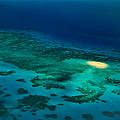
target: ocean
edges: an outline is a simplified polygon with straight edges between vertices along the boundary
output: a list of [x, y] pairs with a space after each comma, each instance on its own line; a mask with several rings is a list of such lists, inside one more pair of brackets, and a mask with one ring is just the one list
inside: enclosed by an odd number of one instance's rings
[[30, 0], [9, 0], [1, 0], [0, 3], [1, 4], [0, 11], [0, 25], [1, 27], [17, 29], [36, 30], [40, 32], [48, 34], [64, 41], [70, 42], [75, 44], [77, 46], [82, 43], [88, 44], [92, 46], [93, 45], [98, 45], [98, 46], [119, 48], [120, 42], [120, 13], [119, 15], [120, 7], [120, 1], [118, 0], [97, 0], [99, 1], [94, 0], [88, 1], [90, 0], [74, 0], [76, 1], [70, 0], [57, 0], [59, 1], [53, 0], [34, 0], [36, 1]]
[[118, 0], [46, 0], [0, 0], [0, 120], [120, 120], [120, 54], [120, 1]]

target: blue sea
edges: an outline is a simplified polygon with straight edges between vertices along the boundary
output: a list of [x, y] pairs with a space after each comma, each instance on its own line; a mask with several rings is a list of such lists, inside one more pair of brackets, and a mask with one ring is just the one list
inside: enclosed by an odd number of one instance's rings
[[[74, 120], [120, 120], [120, 53], [120, 0], [0, 0], [0, 120]], [[86, 64], [89, 62], [88, 61], [96, 62], [98, 66]], [[99, 68], [99, 64], [106, 64], [107, 68]]]
[[100, 47], [102, 46], [106, 47], [118, 47], [119, 49], [120, 41], [120, 13], [119, 15], [120, 7], [120, 1], [118, 0], [64, 0], [34, 0], [36, 1], [30, 0], [0, 0], [0, 26], [2, 27], [16, 29], [36, 30], [56, 37], [65, 41], [70, 42], [76, 45], [77, 46], [82, 43], [84, 44], [97, 45]]

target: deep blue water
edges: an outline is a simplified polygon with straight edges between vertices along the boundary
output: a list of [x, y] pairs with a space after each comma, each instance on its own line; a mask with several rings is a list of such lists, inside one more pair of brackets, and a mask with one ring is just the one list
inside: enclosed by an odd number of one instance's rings
[[120, 42], [120, 13], [119, 15], [120, 9], [120, 1], [118, 0], [86, 0], [74, 0], [76, 1], [70, 0], [43, 0], [20, 0], [0, 0], [0, 24], [1, 28], [23, 29], [32, 30], [36, 30], [56, 37], [75, 44], [79, 46], [82, 42], [83, 43], [95, 46], [93, 45], [97, 45], [100, 47], [100, 46], [107, 47], [119, 48]]

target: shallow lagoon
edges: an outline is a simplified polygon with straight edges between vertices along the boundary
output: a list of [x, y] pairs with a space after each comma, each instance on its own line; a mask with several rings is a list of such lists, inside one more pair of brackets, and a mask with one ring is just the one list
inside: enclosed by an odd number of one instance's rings
[[[44, 42], [44, 39], [35, 38], [41, 34], [31, 32], [7, 30], [6, 32], [5, 30], [0, 33], [0, 40], [1, 45], [0, 52], [0, 61], [1, 97], [1, 119], [39, 119], [56, 119], [60, 120], [65, 119], [71, 119], [75, 120], [84, 119], [94, 119], [98, 120], [105, 119], [116, 119], [120, 117], [119, 112], [119, 107], [120, 91], [119, 87], [120, 83], [120, 77], [119, 73], [120, 71], [119, 56], [119, 52], [113, 55], [115, 51], [112, 50], [110, 55], [106, 52], [99, 52], [96, 48], [96, 53], [91, 50], [87, 49], [77, 49], [69, 47], [66, 47], [61, 44], [53, 44], [53, 42], [50, 42], [49, 37]], [[89, 60], [103, 62], [109, 65], [106, 68], [102, 69], [97, 68], [93, 66], [88, 65], [86, 61], [91, 61]]]

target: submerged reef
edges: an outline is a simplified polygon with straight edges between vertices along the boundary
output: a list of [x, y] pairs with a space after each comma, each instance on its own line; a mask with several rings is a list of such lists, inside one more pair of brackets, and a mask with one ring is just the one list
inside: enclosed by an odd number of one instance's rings
[[72, 102], [82, 104], [80, 103], [89, 102], [98, 102], [99, 101], [104, 102], [106, 101], [102, 100], [98, 98], [103, 95], [105, 90], [103, 89], [105, 88], [101, 89], [103, 88], [98, 88], [98, 90], [96, 86], [96, 89], [89, 89], [81, 88], [80, 90], [80, 87], [78, 91], [80, 91], [82, 93], [84, 94], [82, 95], [77, 96], [79, 95], [76, 96], [63, 96], [61, 97], [65, 99], [64, 100]]
[[[44, 96], [34, 95], [30, 95], [25, 97], [22, 99], [17, 100], [19, 101], [19, 106], [17, 108], [21, 109], [20, 108], [23, 110], [28, 111], [30, 110], [31, 107], [31, 109], [36, 111], [36, 109], [43, 109], [48, 108], [50, 110], [55, 110], [56, 108], [56, 106], [54, 105], [49, 105], [47, 104], [50, 99], [50, 98]], [[25, 107], [26, 105], [26, 109]]]
[[72, 120], [72, 117], [70, 116], [65, 116], [64, 119], [67, 120]]
[[47, 118], [50, 118], [57, 119], [57, 115], [55, 114], [45, 114], [46, 119]]
[[84, 118], [86, 120], [93, 120], [93, 116], [90, 114], [82, 114], [82, 118]]
[[31, 80], [31, 82], [34, 84], [31, 86], [35, 87], [42, 86], [46, 88], [46, 89], [57, 88], [61, 89], [65, 89], [65, 86], [59, 83], [51, 83], [51, 82], [50, 78], [49, 80], [39, 79], [37, 75], [36, 77]]
[[22, 88], [19, 88], [17, 91], [18, 94], [28, 94], [28, 91]]
[[[32, 111], [32, 115], [36, 115], [36, 110], [42, 110], [47, 109], [51, 111], [56, 110], [57, 106], [60, 107], [64, 106], [64, 103], [49, 104], [47, 103], [53, 98], [59, 97], [65, 102], [72, 102], [80, 104], [85, 103], [90, 103], [94, 102], [97, 103], [101, 102], [106, 103], [107, 101], [102, 98], [107, 90], [109, 86], [115, 88], [110, 91], [114, 94], [120, 95], [120, 89], [119, 91], [120, 81], [120, 58], [96, 52], [97, 53], [93, 53], [89, 51], [85, 51], [84, 49], [80, 49], [68, 48], [61, 46], [54, 46], [48, 45], [42, 40], [38, 40], [31, 35], [19, 33], [20, 32], [11, 32], [5, 31], [7, 32], [0, 32], [0, 45], [1, 43], [0, 52], [0, 61], [3, 61], [7, 63], [13, 64], [19, 68], [25, 70], [31, 71], [35, 73], [34, 77], [29, 79], [25, 79], [21, 77], [20, 78], [16, 78], [15, 82], [22, 84], [29, 84], [32, 89], [29, 90], [22, 88], [17, 89], [16, 92], [19, 96], [23, 96], [18, 99], [18, 106], [14, 109], [19, 109], [24, 112], [28, 111]], [[51, 92], [48, 97], [43, 95], [37, 94], [32, 94], [32, 90], [38, 88], [36, 87], [40, 87], [48, 90], [49, 91], [52, 89], [56, 91], [59, 90], [62, 94], [62, 96], [58, 94]], [[97, 63], [104, 63], [108, 66], [100, 69], [92, 65], [88, 65], [87, 62], [90, 61], [97, 61]], [[4, 71], [0, 69], [0, 76], [4, 77], [8, 77], [10, 75], [14, 75], [15, 71], [10, 70], [8, 71]], [[45, 114], [44, 116], [46, 119], [49, 118], [57, 119], [59, 115], [52, 113], [50, 114]], [[82, 114], [82, 118], [86, 119], [93, 120], [93, 116], [90, 114]], [[1, 104], [0, 106], [4, 111], [0, 113], [2, 115], [7, 109]], [[63, 118], [66, 120], [71, 120], [72, 118], [71, 116], [67, 116]], [[111, 113], [106, 112], [102, 113], [107, 116], [112, 116]], [[0, 91], [0, 95], [4, 95], [4, 91]], [[10, 94], [6, 93], [5, 97], [10, 97]], [[74, 92], [77, 93], [78, 94], [74, 94]]]
[[1, 76], [5, 76], [10, 75], [14, 73], [14, 71], [7, 71], [3, 72], [5, 71], [2, 72], [1, 70], [0, 74]]
[[1, 100], [0, 102], [0, 118], [2, 116], [6, 116], [4, 115], [8, 114], [7, 108], [5, 107], [3, 102]]
[[[58, 67], [60, 67], [58, 60], [59, 61], [63, 61], [61, 60], [69, 59], [73, 58], [78, 59], [92, 60], [97, 61], [110, 62], [110, 61], [114, 62], [120, 61], [120, 58], [113, 57], [104, 55], [100, 55], [96, 53], [89, 53], [82, 50], [78, 50], [70, 48], [58, 47], [53, 47], [44, 45], [43, 40], [42, 43], [39, 39], [39, 41], [29, 36], [22, 34], [17, 33], [1, 32], [0, 35], [0, 45], [1, 43], [0, 52], [0, 60], [15, 64], [15, 65], [25, 69], [33, 70], [37, 72], [47, 73], [50, 72], [51, 74], [56, 72], [60, 72], [65, 71], [62, 73], [66, 72], [65, 69], [68, 72], [75, 72], [73, 71], [68, 71], [69, 69], [65, 67], [63, 70], [59, 70]], [[63, 66], [62, 64], [61, 66]], [[56, 70], [55, 68], [56, 66]]]
[[[2, 45], [0, 48], [0, 60], [6, 62], [11, 63], [21, 68], [30, 70], [34, 71], [39, 74], [33, 79], [30, 81], [33, 83], [33, 87], [35, 87], [42, 86], [48, 88], [46, 89], [55, 88], [66, 89], [67, 85], [68, 84], [73, 82], [73, 86], [76, 87], [74, 88], [83, 94], [83, 96], [73, 96], [70, 101], [74, 101], [73, 98], [74, 99], [78, 101], [79, 98], [81, 102], [84, 101], [93, 101], [98, 100], [99, 96], [103, 95], [105, 90], [105, 85], [108, 84], [118, 84], [119, 81], [111, 80], [110, 76], [120, 72], [120, 70], [118, 66], [120, 59], [115, 57], [107, 56], [105, 54], [91, 53], [87, 52], [83, 50], [78, 50], [70, 48], [58, 47], [46, 46], [44, 42], [39, 40], [35, 40], [32, 36], [18, 33], [10, 32], [12, 33], [6, 32], [1, 32], [0, 35], [0, 44]], [[89, 60], [98, 61], [104, 62], [108, 64], [112, 64], [108, 67], [104, 69], [98, 69], [88, 65], [85, 63]], [[0, 71], [1, 75], [3, 75], [12, 74], [12, 70], [7, 73], [1, 73]], [[77, 74], [82, 77], [75, 78], [73, 77]], [[112, 62], [116, 62], [114, 66]], [[26, 82], [23, 80], [18, 80], [21, 81]], [[78, 79], [76, 80], [71, 80], [73, 79]]]
[[104, 111], [103, 114], [106, 116], [110, 117], [114, 117], [114, 113], [108, 111]]

